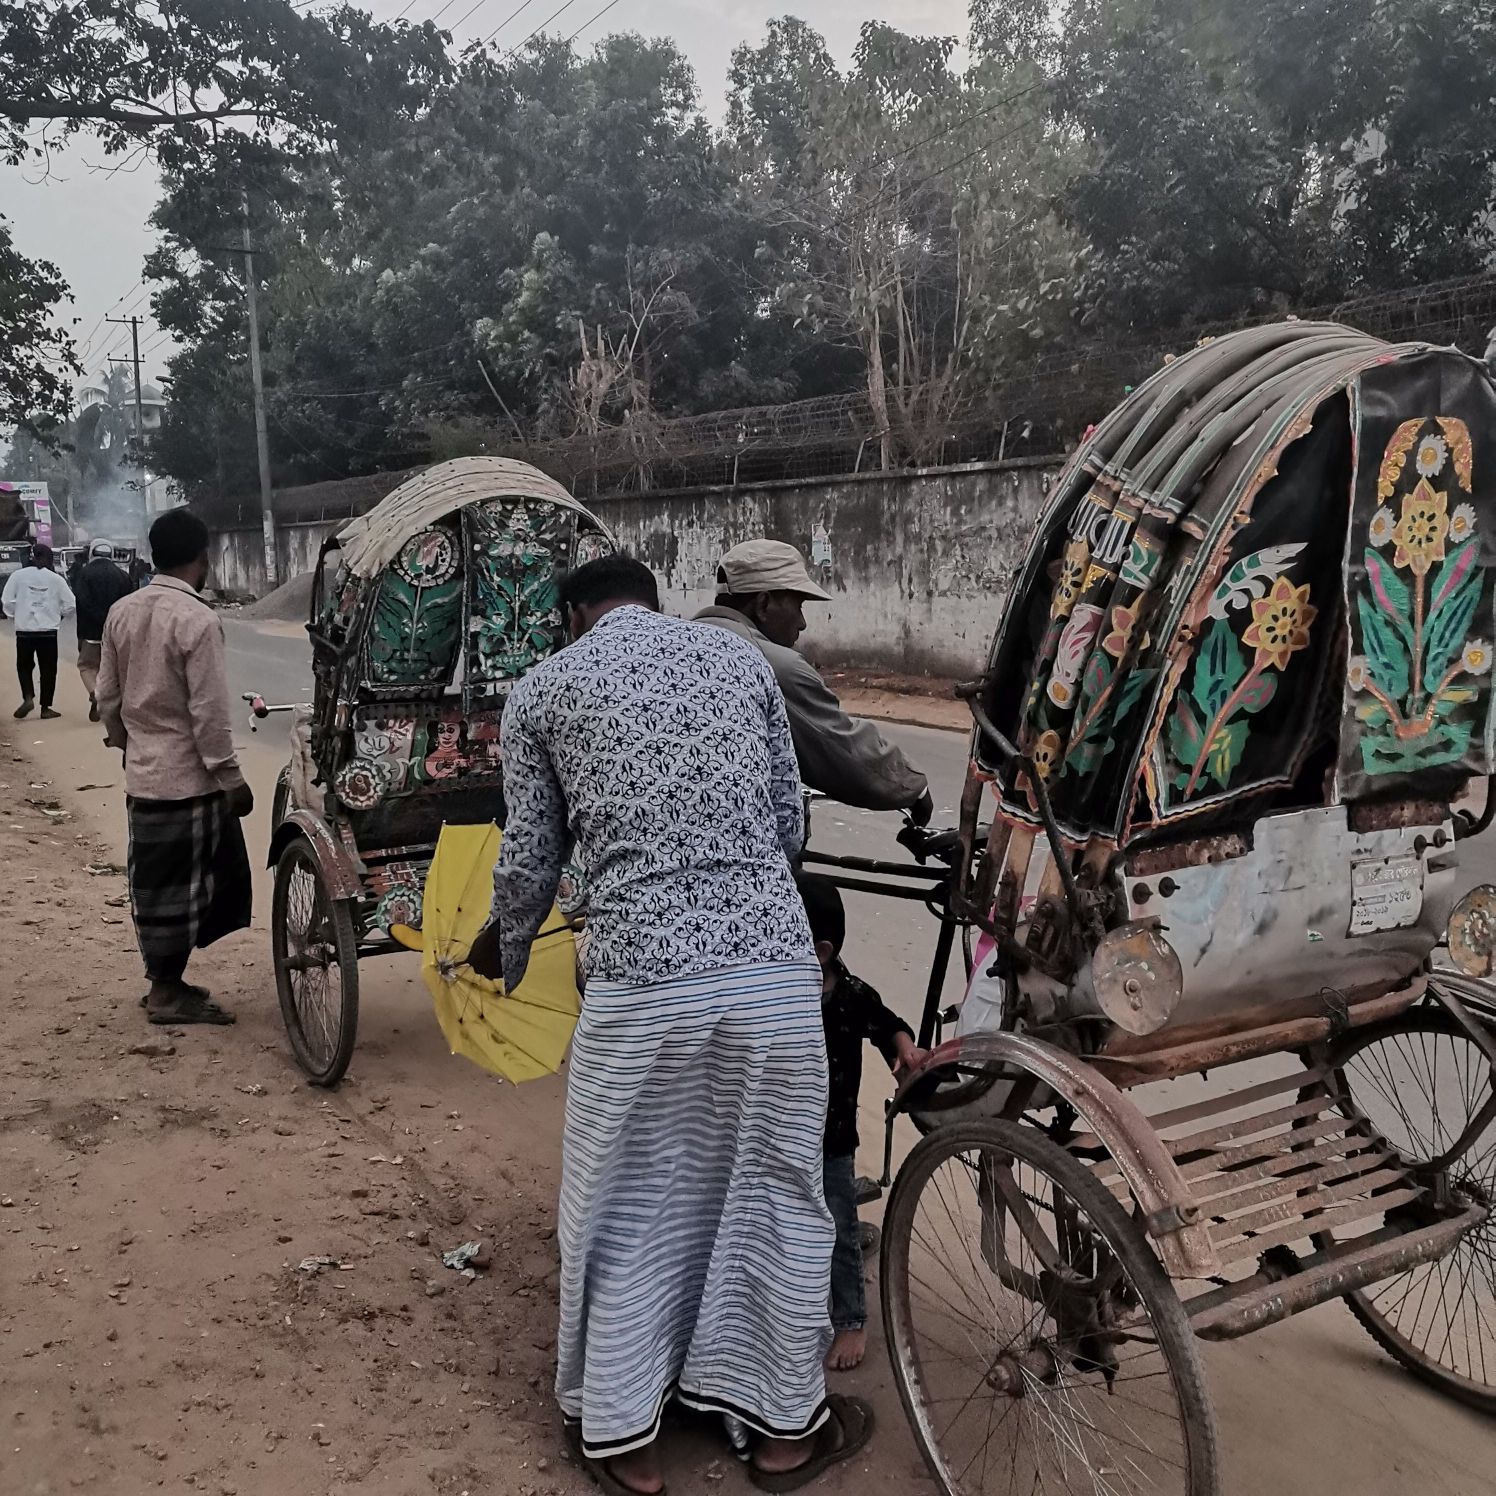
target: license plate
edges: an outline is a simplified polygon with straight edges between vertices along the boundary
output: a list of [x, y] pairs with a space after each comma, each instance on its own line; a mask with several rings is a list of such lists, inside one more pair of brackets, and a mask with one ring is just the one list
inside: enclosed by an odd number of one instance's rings
[[1353, 936], [1401, 928], [1415, 924], [1421, 912], [1423, 899], [1423, 869], [1421, 861], [1415, 854], [1402, 857], [1355, 863], [1352, 867], [1352, 908], [1349, 934]]

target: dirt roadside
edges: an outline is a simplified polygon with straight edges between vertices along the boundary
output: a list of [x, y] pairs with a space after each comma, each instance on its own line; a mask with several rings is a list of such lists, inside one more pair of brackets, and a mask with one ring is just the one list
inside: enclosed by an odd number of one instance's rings
[[[261, 897], [255, 927], [201, 954], [192, 969], [241, 1019], [233, 1029], [148, 1027], [119, 859], [118, 771], [105, 778], [92, 731], [71, 724], [55, 744], [7, 720], [0, 746], [0, 854], [22, 908], [9, 945], [0, 1028], [0, 1484], [4, 1496], [47, 1496], [72, 1490], [127, 1496], [163, 1489], [234, 1493], [567, 1496], [595, 1488], [566, 1458], [551, 1402], [557, 1274], [553, 1227], [562, 1099], [560, 1080], [510, 1087], [445, 1054], [412, 967], [375, 964], [354, 1071], [334, 1094], [307, 1088], [286, 1053], [274, 996]], [[889, 1493], [928, 1488], [894, 1402], [880, 1345], [865, 1370], [892, 1438], [819, 1490]], [[678, 1490], [749, 1489], [714, 1430], [679, 1428], [667, 1469]], [[493, 1264], [470, 1281], [441, 1265], [440, 1250], [482, 1239]]]
[[[222, 944], [202, 966], [204, 977], [244, 1018], [233, 1030], [148, 1028], [137, 1007], [141, 984], [119, 877], [93, 833], [25, 754], [0, 746], [0, 781], [11, 813], [0, 826], [0, 853], [27, 908], [11, 938], [0, 1044], [0, 1423], [2, 1488], [15, 1496], [79, 1490], [122, 1496], [164, 1487], [215, 1492], [462, 1491], [569, 1492], [582, 1486], [560, 1461], [548, 1425], [554, 1266], [551, 1190], [542, 1159], [494, 1161], [481, 1194], [445, 1158], [463, 1127], [459, 1113], [427, 1100], [406, 1120], [356, 1084], [331, 1096], [300, 1084], [275, 1042], [263, 949], [250, 934]], [[441, 1265], [439, 1249], [482, 1237], [497, 1263], [470, 1283]]]

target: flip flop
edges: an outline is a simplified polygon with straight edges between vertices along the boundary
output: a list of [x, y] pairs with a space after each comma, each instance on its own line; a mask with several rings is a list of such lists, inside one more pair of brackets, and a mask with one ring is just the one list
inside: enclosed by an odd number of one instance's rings
[[607, 1496], [666, 1496], [666, 1488], [662, 1485], [658, 1492], [646, 1493], [624, 1483], [607, 1468], [606, 1461], [589, 1459], [583, 1451], [581, 1422], [563, 1418], [563, 1437], [569, 1451]]
[[758, 1489], [774, 1493], [785, 1493], [797, 1490], [809, 1484], [833, 1466], [850, 1458], [866, 1446], [873, 1432], [874, 1416], [870, 1406], [864, 1399], [832, 1393], [827, 1399], [830, 1416], [815, 1435], [810, 1458], [803, 1464], [786, 1471], [766, 1471], [751, 1462], [748, 1467], [749, 1480]]
[[[183, 983], [183, 987], [199, 1001], [206, 1002], [211, 1001], [212, 995], [209, 989], [193, 983]], [[142, 995], [139, 1005], [144, 1008], [149, 1005], [149, 993]]]
[[224, 1026], [236, 1023], [236, 1016], [212, 1001], [205, 998], [170, 1008], [148, 1011], [147, 1019], [150, 1024], [164, 1026], [183, 1026], [197, 1024]]

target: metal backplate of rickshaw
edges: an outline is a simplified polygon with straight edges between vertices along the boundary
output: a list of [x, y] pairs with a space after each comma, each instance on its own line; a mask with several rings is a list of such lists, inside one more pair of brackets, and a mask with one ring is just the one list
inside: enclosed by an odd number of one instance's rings
[[[1395, 985], [1419, 969], [1441, 938], [1456, 896], [1456, 855], [1451, 821], [1352, 830], [1345, 805], [1284, 812], [1257, 820], [1249, 846], [1233, 857], [1191, 866], [1187, 843], [1181, 846], [1178, 866], [1170, 867], [1167, 848], [1134, 854], [1123, 867], [1122, 892], [1128, 920], [1156, 918], [1183, 967], [1184, 990], [1170, 1027], [1217, 1026], [1234, 1012], [1312, 999], [1329, 989], [1348, 992]], [[1146, 866], [1146, 875], [1127, 870]]]

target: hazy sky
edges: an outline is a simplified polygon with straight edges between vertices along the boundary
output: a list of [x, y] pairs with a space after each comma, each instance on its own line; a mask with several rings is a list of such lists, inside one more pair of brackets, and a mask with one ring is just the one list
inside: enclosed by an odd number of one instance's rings
[[[129, 354], [129, 328], [109, 325], [103, 318], [139, 314], [146, 378], [159, 377], [172, 345], [150, 324], [147, 291], [140, 279], [143, 259], [154, 243], [147, 223], [158, 189], [149, 161], [132, 173], [107, 174], [97, 168], [110, 164], [97, 144], [84, 140], [53, 159], [51, 180], [39, 180], [37, 167], [0, 168], [0, 211], [10, 220], [17, 247], [23, 253], [55, 262], [71, 285], [75, 300], [61, 315], [77, 321], [73, 329], [90, 375], [107, 367], [107, 356]], [[725, 7], [705, 0], [619, 0], [590, 27], [607, 0], [531, 0], [495, 38], [497, 45], [518, 45], [537, 27], [565, 37], [581, 29], [578, 48], [613, 31], [631, 30], [674, 37], [694, 66], [707, 116], [719, 120], [731, 51], [742, 40], [760, 41], [769, 18], [795, 13], [821, 31], [839, 62], [848, 60], [864, 19], [880, 18], [911, 32], [965, 38], [966, 0], [874, 0], [870, 6], [846, 0], [731, 0]], [[489, 36], [521, 0], [455, 0], [437, 23], [453, 32], [456, 45]], [[446, 0], [371, 0], [365, 7], [382, 19], [393, 19], [404, 11], [411, 22], [435, 17]]]

